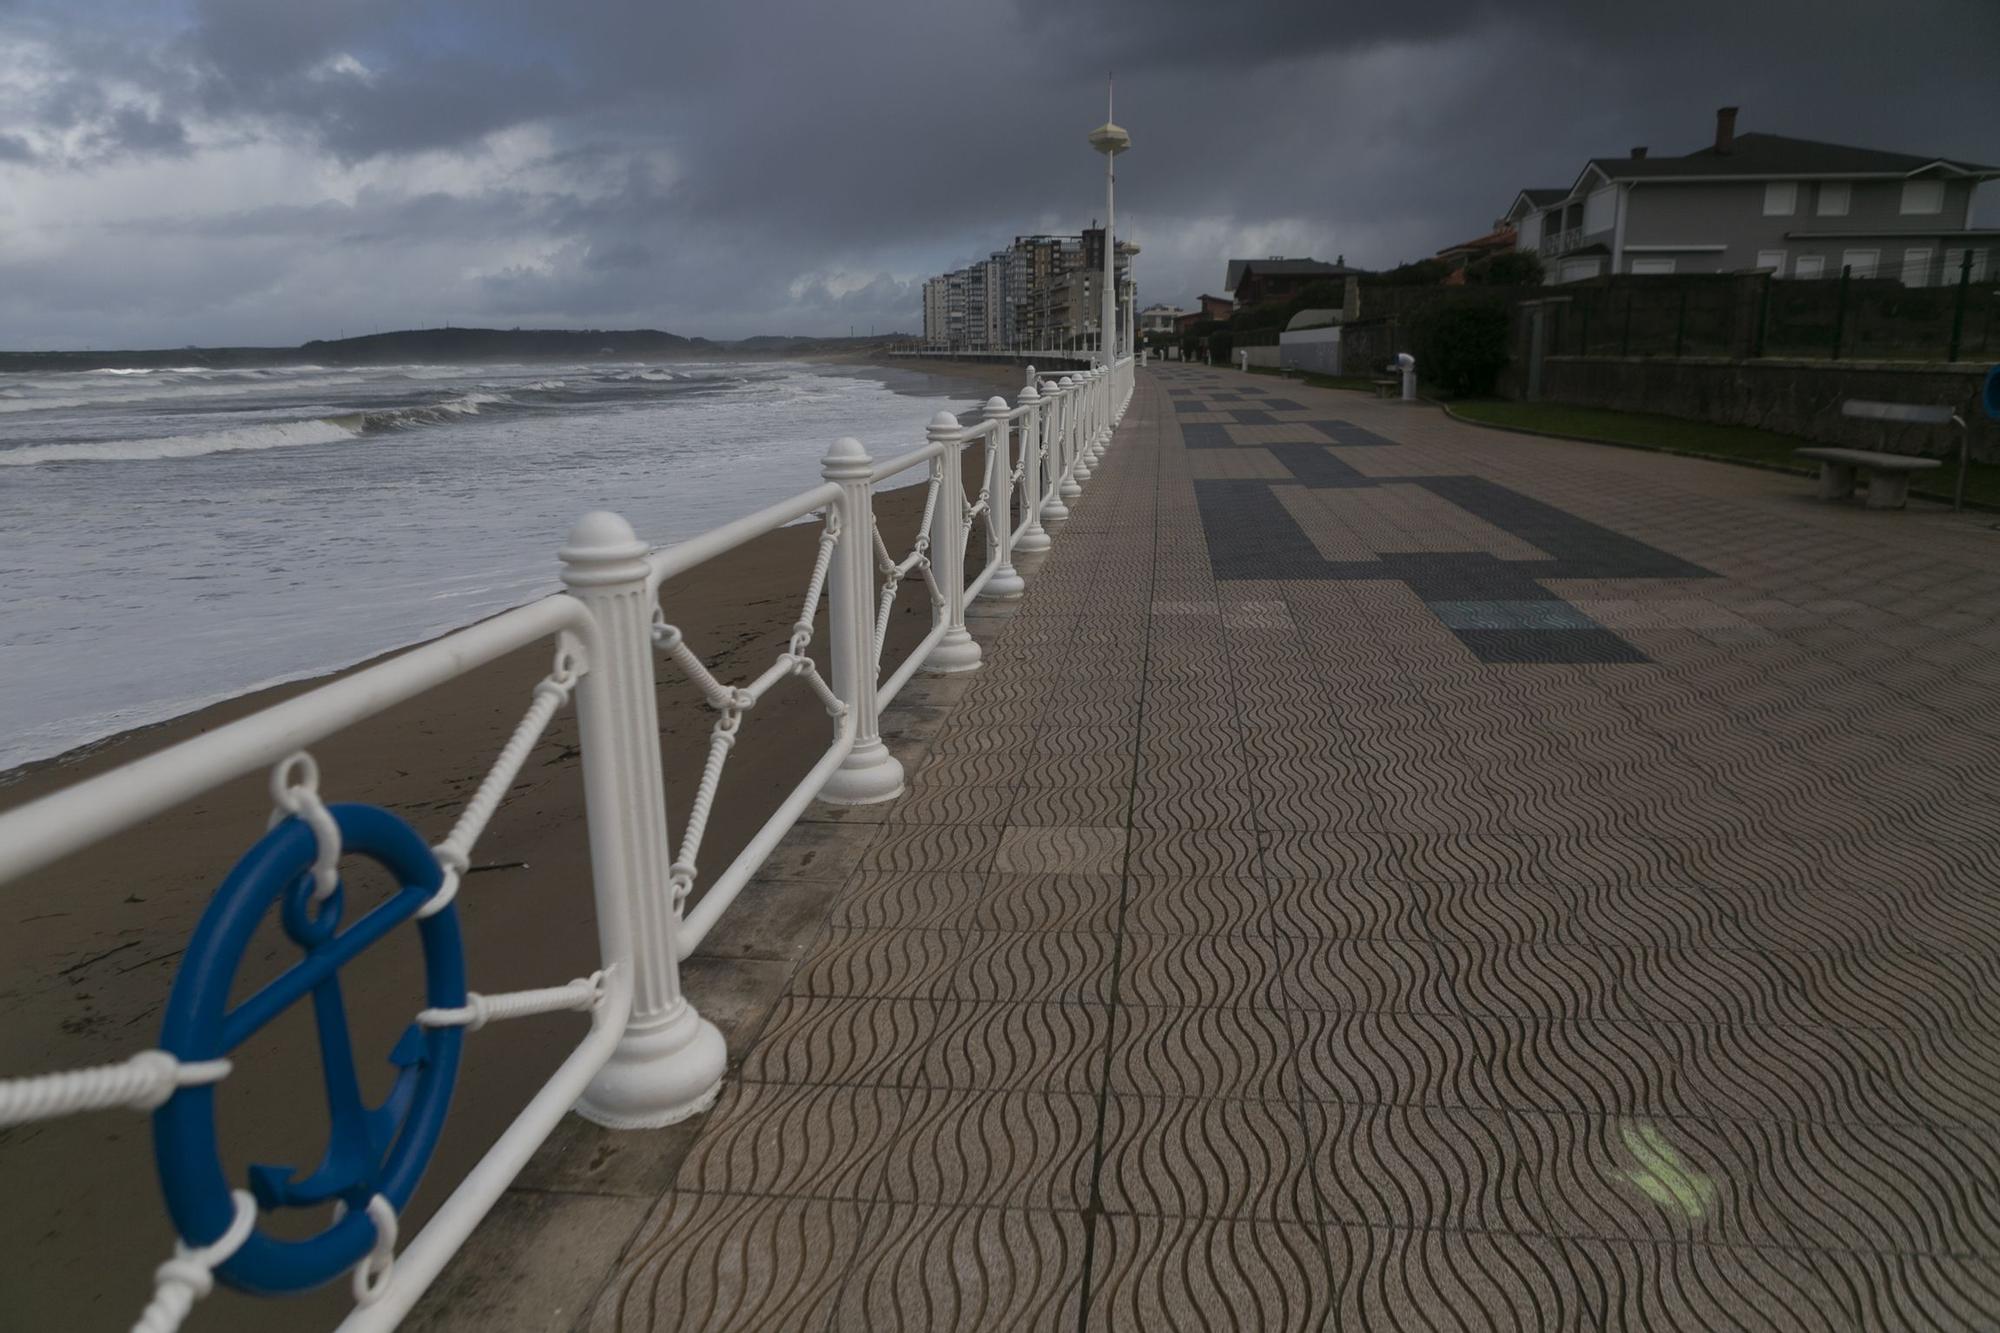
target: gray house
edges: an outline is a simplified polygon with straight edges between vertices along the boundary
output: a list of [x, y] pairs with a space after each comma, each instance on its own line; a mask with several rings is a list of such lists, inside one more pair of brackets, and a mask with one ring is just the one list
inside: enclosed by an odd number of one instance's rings
[[1878, 151], [1760, 133], [1735, 133], [1736, 107], [1719, 109], [1713, 145], [1682, 156], [1656, 157], [1637, 147], [1625, 158], [1592, 158], [1569, 188], [1523, 189], [1505, 218], [1517, 228], [1517, 247], [1541, 253], [1551, 282], [1569, 282], [1610, 273], [1715, 273], [1767, 269], [1784, 278], [1831, 278], [1849, 265], [1855, 277], [1895, 277], [1913, 287], [1957, 281], [1962, 257], [1970, 250], [1974, 281], [2000, 271], [2000, 229], [1970, 227], [1970, 200], [1976, 184], [2000, 176], [2000, 168], [1927, 156]]

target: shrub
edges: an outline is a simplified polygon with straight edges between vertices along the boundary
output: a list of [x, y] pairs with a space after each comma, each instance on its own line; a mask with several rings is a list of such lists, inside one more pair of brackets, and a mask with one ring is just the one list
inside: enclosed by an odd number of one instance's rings
[[1544, 281], [1545, 271], [1541, 258], [1534, 251], [1512, 250], [1490, 255], [1468, 266], [1466, 276], [1467, 284], [1500, 285], [1539, 285]]
[[1412, 351], [1421, 377], [1435, 384], [1454, 397], [1491, 395], [1498, 377], [1508, 362], [1509, 307], [1503, 299], [1483, 297], [1476, 299], [1436, 303], [1420, 311], [1412, 321]]

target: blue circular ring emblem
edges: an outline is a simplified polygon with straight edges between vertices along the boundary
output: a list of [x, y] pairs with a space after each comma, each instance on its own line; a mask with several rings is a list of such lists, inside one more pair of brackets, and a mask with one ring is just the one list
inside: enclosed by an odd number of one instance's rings
[[[315, 836], [297, 815], [276, 824], [232, 869], [197, 926], [168, 1001], [160, 1046], [184, 1062], [222, 1059], [296, 1003], [310, 1001], [316, 1026], [328, 1110], [329, 1140], [319, 1164], [303, 1176], [287, 1166], [252, 1165], [248, 1183], [262, 1211], [343, 1203], [347, 1211], [314, 1237], [284, 1241], [258, 1230], [215, 1272], [232, 1286], [261, 1294], [300, 1292], [341, 1275], [369, 1253], [376, 1239], [366, 1205], [379, 1193], [400, 1213], [435, 1152], [455, 1080], [464, 1030], [409, 1025], [387, 1057], [396, 1070], [393, 1087], [380, 1106], [363, 1102], [338, 969], [413, 917], [439, 889], [443, 871], [422, 838], [399, 817], [373, 806], [334, 803], [328, 809], [340, 831], [343, 855], [365, 857], [386, 869], [399, 887], [394, 895], [342, 930], [345, 883], [315, 908], [311, 903]], [[236, 1212], [216, 1137], [214, 1085], [181, 1088], [152, 1115], [156, 1161], [170, 1216], [183, 1239], [194, 1246], [212, 1242], [227, 1229]], [[464, 960], [455, 908], [418, 920], [426, 977], [425, 1007], [456, 1008], [466, 1005]], [[303, 957], [232, 1009], [229, 996], [246, 953], [272, 906]]]

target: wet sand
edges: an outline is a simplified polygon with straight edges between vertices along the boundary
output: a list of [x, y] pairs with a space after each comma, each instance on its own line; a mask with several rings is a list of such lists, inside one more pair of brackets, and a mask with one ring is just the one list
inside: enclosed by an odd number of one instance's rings
[[[156, 1043], [160, 1016], [185, 944], [214, 888], [265, 828], [270, 802], [260, 773], [210, 792], [139, 828], [0, 889], [0, 1072], [23, 1074], [119, 1059]], [[129, 1112], [107, 1112], [0, 1132], [0, 1324], [27, 1329], [125, 1329], [136, 1315], [173, 1240], [155, 1184], [148, 1118]], [[479, 844], [458, 902], [472, 988], [486, 993], [561, 983], [596, 966], [595, 932], [573, 709], [552, 724]], [[326, 798], [378, 804], [404, 817], [430, 842], [444, 837], [549, 670], [549, 651], [536, 646], [501, 660], [314, 746]], [[817, 545], [816, 525], [773, 532], [663, 588], [662, 607], [721, 679], [742, 682], [762, 671], [785, 646]], [[326, 1132], [317, 1049], [308, 1012], [296, 1009], [244, 1047], [218, 1099], [221, 1136], [232, 1179], [250, 1162], [285, 1163], [305, 1172], [316, 1163]], [[470, 1035], [444, 1141], [404, 1221], [411, 1235], [586, 1030], [580, 1015], [510, 1021]], [[778, 688], [745, 719], [703, 846], [703, 878], [726, 865], [821, 754], [831, 723], [805, 688]], [[422, 1003], [414, 932], [400, 930], [341, 973], [353, 1036], [371, 1101], [388, 1088], [387, 1051]], [[313, 688], [311, 680], [263, 690], [0, 776], [0, 809], [15, 806]], [[677, 843], [714, 717], [664, 659], [659, 701], [671, 831]], [[222, 1289], [197, 1309], [190, 1326], [211, 1329], [330, 1327], [351, 1302], [344, 1280], [298, 1300], [253, 1300]], [[955, 395], [967, 406], [986, 393], [1012, 394], [1020, 376], [1012, 366], [839, 367], [837, 374], [872, 374], [900, 392]], [[908, 488], [879, 496], [876, 513], [892, 551], [909, 548], [923, 492]], [[893, 614], [885, 661], [899, 660], [929, 627], [921, 588], [907, 588]], [[239, 998], [297, 955], [270, 922], [247, 956]], [[378, 900], [384, 886], [352, 878], [348, 920]], [[324, 1213], [312, 1213], [300, 1232], [317, 1231]], [[824, 666], [824, 629], [812, 650]]]

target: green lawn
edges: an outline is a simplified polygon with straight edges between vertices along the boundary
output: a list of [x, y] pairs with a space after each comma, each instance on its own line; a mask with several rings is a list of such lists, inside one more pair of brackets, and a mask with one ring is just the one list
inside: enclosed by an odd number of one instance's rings
[[[1451, 404], [1454, 414], [1474, 422], [1598, 442], [1778, 468], [1811, 475], [1816, 465], [1792, 457], [1792, 450], [1816, 443], [1803, 438], [1754, 428], [1693, 422], [1665, 416], [1602, 409], [1497, 400], [1472, 400]], [[1968, 468], [1965, 495], [1966, 501], [2000, 508], [2000, 465], [1974, 462]], [[1957, 473], [1955, 453], [1938, 470], [1913, 478], [1912, 491], [1936, 498], [1950, 499]]]
[[1357, 376], [1333, 376], [1310, 372], [1293, 372], [1287, 375], [1277, 369], [1261, 367], [1250, 367], [1250, 373], [1292, 379], [1312, 387], [1349, 390], [1363, 392], [1372, 392], [1374, 377], [1365, 375]]

